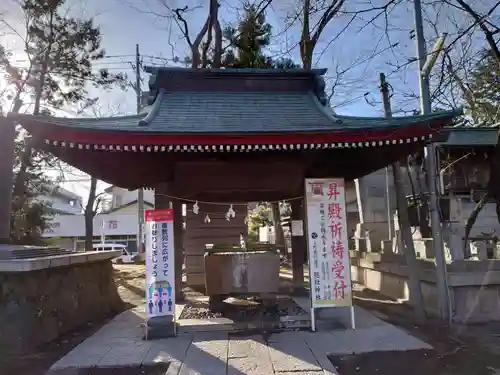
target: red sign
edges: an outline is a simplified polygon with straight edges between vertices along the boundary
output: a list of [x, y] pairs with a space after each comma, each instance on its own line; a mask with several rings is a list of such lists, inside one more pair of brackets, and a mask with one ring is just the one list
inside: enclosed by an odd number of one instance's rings
[[147, 210], [145, 210], [145, 221], [148, 222], [161, 222], [172, 221], [173, 219], [174, 214], [173, 213], [173, 209], [169, 208], [169, 209]]
[[324, 184], [322, 183], [311, 183], [311, 192], [313, 196], [323, 196], [324, 194], [323, 190], [324, 186]]

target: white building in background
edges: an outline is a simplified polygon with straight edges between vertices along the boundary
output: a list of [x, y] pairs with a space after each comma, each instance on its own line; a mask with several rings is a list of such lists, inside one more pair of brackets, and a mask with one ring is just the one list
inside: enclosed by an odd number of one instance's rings
[[[117, 212], [126, 213], [124, 212], [133, 213], [137, 213], [138, 195], [138, 190], [131, 191], [115, 186], [109, 186], [105, 191], [109, 198], [106, 201], [103, 207], [104, 212]], [[151, 190], [144, 190], [144, 199], [145, 205], [154, 205], [154, 190], [150, 189]]]
[[43, 201], [50, 204], [52, 212], [55, 214], [72, 215], [78, 215], [82, 213], [83, 208], [82, 201], [82, 197], [72, 192], [60, 187], [57, 187], [50, 193], [37, 197], [38, 201]]
[[[130, 191], [114, 186], [112, 186], [105, 190], [105, 198], [100, 212], [94, 217], [93, 224], [94, 243], [100, 243], [104, 237], [105, 242], [121, 243], [126, 244], [131, 251], [137, 250], [136, 238], [138, 231], [138, 190]], [[44, 232], [44, 237], [53, 239], [53, 244], [72, 250], [83, 251], [85, 242], [85, 222], [83, 213], [81, 208], [77, 214], [59, 212], [54, 215], [49, 229]], [[144, 209], [154, 208], [154, 190], [144, 190]]]

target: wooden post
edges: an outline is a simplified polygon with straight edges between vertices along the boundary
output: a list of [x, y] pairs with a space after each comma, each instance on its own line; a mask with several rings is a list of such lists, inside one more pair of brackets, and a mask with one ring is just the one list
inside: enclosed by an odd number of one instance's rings
[[182, 276], [184, 260], [184, 249], [183, 245], [184, 231], [183, 225], [182, 206], [182, 202], [178, 200], [172, 200], [172, 207], [174, 211], [174, 238], [175, 260], [175, 281], [176, 297], [176, 301], [181, 301], [185, 298], [182, 292]]
[[[295, 288], [302, 288], [304, 285], [304, 265], [306, 257], [305, 255], [306, 251], [306, 238], [304, 232], [303, 236], [292, 236], [291, 242], [292, 246], [292, 264], [293, 286]], [[304, 217], [303, 200], [301, 199], [297, 199], [292, 201], [291, 202], [291, 208], [292, 212], [291, 217], [292, 221], [299, 220], [303, 221]]]

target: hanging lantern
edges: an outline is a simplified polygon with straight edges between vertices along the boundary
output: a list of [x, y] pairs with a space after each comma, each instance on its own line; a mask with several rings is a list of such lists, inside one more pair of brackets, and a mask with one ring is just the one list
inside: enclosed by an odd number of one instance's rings
[[193, 204], [192, 209], [193, 212], [196, 216], [199, 212], [199, 206], [197, 201]]
[[248, 224], [249, 218], [248, 220], [248, 216], [247, 215], [244, 219], [244, 224]]
[[204, 220], [205, 223], [210, 223], [211, 221], [211, 220], [208, 214], [206, 214]]
[[226, 220], [229, 221], [231, 220], [231, 216], [229, 212], [230, 211], [226, 212], [225, 217]]

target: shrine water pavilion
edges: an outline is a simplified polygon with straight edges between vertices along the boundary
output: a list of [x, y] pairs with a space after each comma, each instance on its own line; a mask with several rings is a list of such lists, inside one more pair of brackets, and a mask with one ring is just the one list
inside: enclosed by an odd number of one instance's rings
[[[276, 201], [304, 196], [304, 178], [342, 177], [348, 181], [368, 174], [421, 149], [428, 143], [442, 140], [445, 135], [441, 130], [452, 122], [455, 112], [442, 112], [429, 115], [392, 118], [353, 117], [336, 115], [329, 106], [323, 77], [325, 69], [303, 70], [213, 69], [164, 68], [147, 68], [150, 75], [148, 96], [142, 113], [130, 116], [99, 118], [67, 118], [20, 114], [8, 114], [9, 124], [21, 124], [32, 136], [36, 146], [53, 154], [65, 162], [107, 183], [130, 189], [155, 188], [155, 204], [158, 209], [173, 205], [175, 218], [176, 284], [180, 286], [182, 263], [186, 265], [188, 284], [202, 284], [204, 279], [202, 261], [204, 243], [218, 240], [238, 242], [240, 233], [246, 231], [245, 214], [238, 214], [230, 223], [215, 215], [210, 224], [204, 223], [203, 217], [187, 214], [186, 229], [183, 235], [181, 206], [183, 202], [228, 202]], [[304, 236], [292, 238], [292, 260], [295, 280], [301, 282], [306, 240]], [[302, 219], [302, 201], [296, 198], [292, 203], [292, 219]]]

